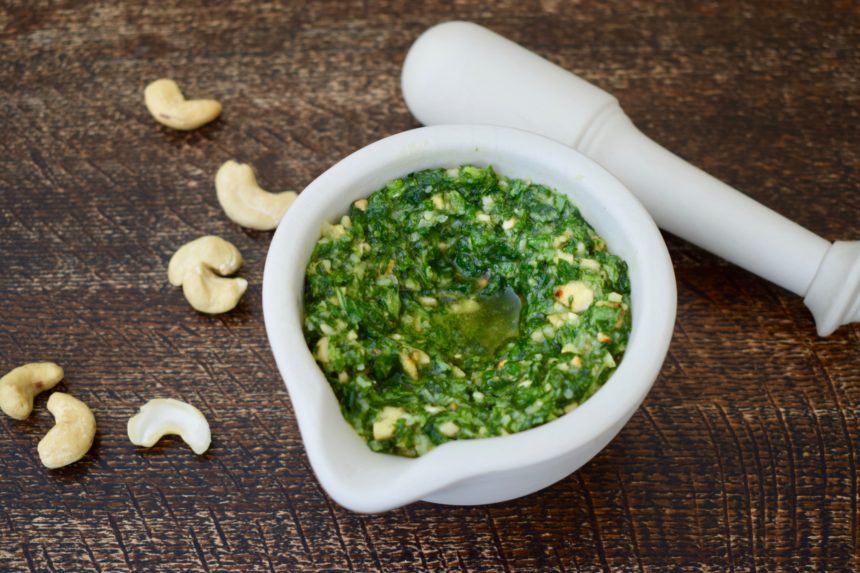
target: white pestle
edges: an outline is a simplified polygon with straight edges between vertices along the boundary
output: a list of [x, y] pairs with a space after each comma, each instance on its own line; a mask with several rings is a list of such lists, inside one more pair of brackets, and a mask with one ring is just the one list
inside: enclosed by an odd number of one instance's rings
[[614, 96], [486, 28], [467, 22], [449, 22], [430, 28], [415, 41], [406, 58], [402, 74], [403, 95], [411, 112], [424, 125], [468, 123], [489, 124], [523, 129], [558, 140], [600, 163], [638, 197], [660, 227], [801, 296], [815, 318], [818, 334], [826, 337], [841, 325], [860, 320], [860, 241], [840, 241], [833, 244], [748, 197], [693, 166], [642, 134], [625, 114]]

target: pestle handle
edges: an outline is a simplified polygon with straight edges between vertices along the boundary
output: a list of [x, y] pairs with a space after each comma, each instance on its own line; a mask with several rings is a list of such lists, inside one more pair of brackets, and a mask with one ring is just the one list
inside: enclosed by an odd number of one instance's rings
[[514, 127], [551, 137], [594, 159], [621, 180], [640, 200], [660, 227], [803, 297], [815, 317], [819, 335], [826, 336], [841, 324], [860, 320], [860, 242], [831, 243], [700, 170], [649, 139], [636, 128], [610, 94], [516, 44], [474, 23], [450, 22], [430, 28], [411, 46], [402, 71], [402, 88], [408, 108], [423, 124], [477, 123]]

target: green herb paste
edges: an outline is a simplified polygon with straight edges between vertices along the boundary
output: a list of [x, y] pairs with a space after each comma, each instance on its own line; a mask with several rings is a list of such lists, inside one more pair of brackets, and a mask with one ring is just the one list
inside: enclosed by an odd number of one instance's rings
[[356, 203], [337, 225], [325, 225], [307, 268], [304, 298], [306, 339], [341, 404], [343, 415], [373, 450], [415, 457], [446, 441], [502, 435], [523, 430], [551, 421], [576, 407], [595, 392], [614, 371], [625, 350], [630, 330], [630, 284], [625, 262], [610, 252], [567, 197], [540, 184], [497, 176], [492, 168], [466, 166], [417, 172], [392, 182]]

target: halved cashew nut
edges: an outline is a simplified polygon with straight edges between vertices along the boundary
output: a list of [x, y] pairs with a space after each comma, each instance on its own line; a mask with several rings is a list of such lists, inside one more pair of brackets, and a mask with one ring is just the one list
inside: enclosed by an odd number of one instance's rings
[[50, 396], [46, 407], [55, 417], [55, 426], [42, 438], [37, 447], [41, 462], [47, 467], [53, 469], [65, 466], [75, 462], [82, 458], [92, 446], [96, 429], [96, 422], [93, 413], [86, 404], [68, 394], [60, 392], [56, 392]]
[[560, 303], [571, 308], [576, 313], [584, 312], [592, 303], [594, 298], [594, 293], [592, 289], [582, 281], [575, 280], [558, 287], [554, 290], [553, 295]]
[[218, 201], [229, 218], [243, 227], [259, 230], [274, 230], [298, 195], [292, 191], [273, 193], [264, 190], [258, 185], [252, 166], [229, 160], [220, 167], [215, 178], [215, 184]]
[[197, 408], [179, 400], [171, 399], [152, 399], [140, 408], [139, 413], [129, 419], [127, 427], [128, 437], [134, 445], [150, 448], [166, 434], [179, 435], [188, 446], [198, 455], [204, 454], [211, 444], [211, 432], [206, 418]]
[[217, 101], [208, 99], [186, 100], [175, 81], [168, 79], [159, 79], [146, 86], [144, 93], [145, 104], [152, 116], [160, 123], [171, 128], [179, 130], [192, 130], [212, 121], [218, 117], [222, 108], [221, 104]]
[[55, 386], [64, 376], [63, 368], [52, 362], [34, 362], [15, 368], [0, 379], [0, 409], [10, 417], [21, 420], [27, 418], [33, 409], [34, 397], [41, 392]]
[[237, 271], [243, 263], [242, 255], [234, 245], [218, 237], [209, 235], [199, 238], [184, 245], [174, 254], [169, 263], [168, 276], [170, 283], [176, 286], [182, 286], [184, 295], [193, 308], [201, 312], [212, 314], [224, 313], [234, 308], [249, 285], [244, 278], [223, 278], [217, 275], [229, 275]]

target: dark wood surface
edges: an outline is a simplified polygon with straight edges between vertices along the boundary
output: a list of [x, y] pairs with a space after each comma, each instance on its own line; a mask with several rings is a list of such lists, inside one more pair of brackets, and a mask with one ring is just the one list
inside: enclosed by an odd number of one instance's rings
[[[616, 94], [641, 129], [684, 157], [828, 239], [860, 238], [860, 50], [860, 9], [855, 2], [483, 1], [285, 2], [168, 0], [152, 4], [24, 1], [0, 4], [0, 372], [32, 360], [54, 360], [66, 368], [63, 388], [91, 405], [100, 424], [93, 449], [80, 463], [52, 472], [39, 465], [35, 444], [53, 423], [42, 395], [31, 418], [21, 423], [0, 415], [0, 571], [347, 571], [848, 570], [860, 568], [857, 466], [860, 462], [860, 328], [851, 325], [822, 340], [800, 299], [673, 237], [667, 237], [679, 284], [678, 322], [669, 355], [648, 399], [616, 439], [582, 470], [542, 492], [494, 506], [448, 507], [421, 503], [380, 515], [357, 515], [328, 500], [309, 469], [289, 399], [268, 348], [263, 326], [260, 283], [270, 233], [245, 231], [226, 219], [216, 201], [212, 180], [219, 165], [231, 157], [254, 165], [267, 189], [300, 189], [335, 161], [367, 143], [417, 125], [399, 96], [399, 70], [407, 48], [422, 30], [437, 22], [459, 17], [485, 24]], [[166, 279], [166, 263], [178, 245], [209, 232], [233, 241], [245, 255], [249, 290], [236, 311], [215, 318], [196, 314]], [[166, 439], [147, 452], [130, 445], [125, 423], [140, 405], [155, 395], [177, 396], [201, 407], [211, 424], [215, 441], [206, 456], [196, 457], [178, 439]], [[162, 76], [174, 77], [190, 96], [215, 96], [225, 107], [220, 120], [195, 132], [177, 133], [155, 124], [141, 103], [145, 83]]]

